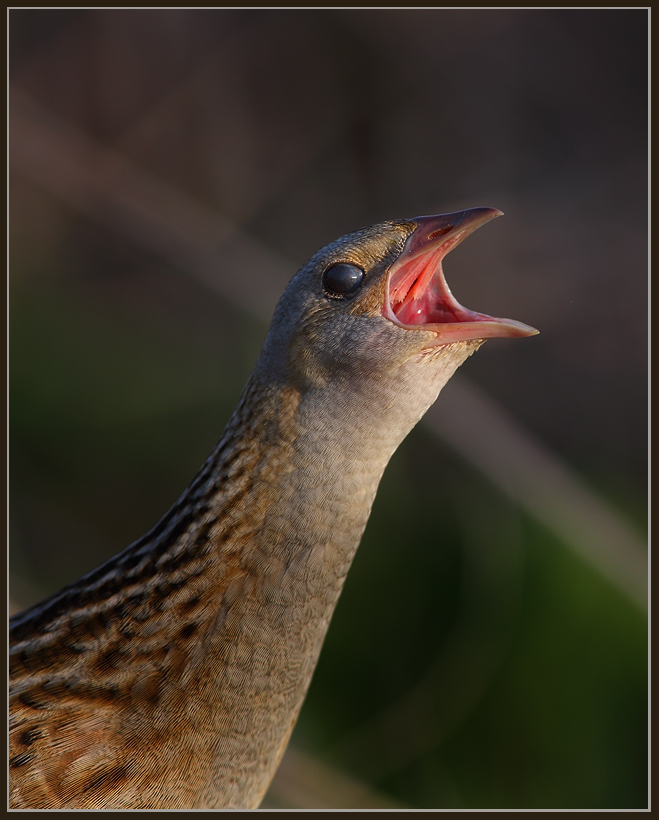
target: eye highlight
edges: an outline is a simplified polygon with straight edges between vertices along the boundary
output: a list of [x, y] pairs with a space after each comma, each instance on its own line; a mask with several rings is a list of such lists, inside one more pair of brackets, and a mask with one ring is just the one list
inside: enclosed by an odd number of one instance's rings
[[362, 269], [354, 265], [346, 263], [336, 263], [326, 270], [323, 276], [323, 284], [326, 294], [333, 296], [341, 296], [349, 294], [357, 290], [362, 284], [365, 274]]

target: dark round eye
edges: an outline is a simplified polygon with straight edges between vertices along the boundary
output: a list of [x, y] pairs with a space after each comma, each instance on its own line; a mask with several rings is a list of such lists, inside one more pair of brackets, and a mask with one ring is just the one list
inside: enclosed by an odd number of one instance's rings
[[365, 275], [363, 270], [356, 266], [346, 263], [337, 263], [326, 270], [323, 277], [323, 284], [327, 293], [331, 295], [343, 295], [348, 294], [356, 290], [361, 284]]

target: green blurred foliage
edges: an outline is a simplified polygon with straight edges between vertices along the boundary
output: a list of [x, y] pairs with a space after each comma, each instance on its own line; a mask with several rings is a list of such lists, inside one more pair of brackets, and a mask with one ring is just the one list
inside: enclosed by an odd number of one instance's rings
[[[372, 515], [339, 604], [293, 741], [319, 751], [338, 764], [369, 776], [378, 757], [376, 785], [405, 804], [426, 808], [641, 808], [647, 805], [647, 629], [645, 616], [538, 525], [513, 509], [511, 504], [418, 429], [392, 461], [381, 486]], [[374, 739], [364, 760], [350, 753], [350, 731], [419, 683], [425, 674], [435, 697], [422, 713], [410, 710], [409, 734], [435, 724], [438, 745], [412, 758], [401, 770], [387, 774], [388, 748]], [[476, 550], [468, 546], [470, 526], [459, 516], [466, 499], [484, 537]], [[517, 517], [517, 544], [502, 522]], [[430, 458], [436, 467], [430, 472], [419, 469]], [[445, 651], [457, 640], [464, 651]]]

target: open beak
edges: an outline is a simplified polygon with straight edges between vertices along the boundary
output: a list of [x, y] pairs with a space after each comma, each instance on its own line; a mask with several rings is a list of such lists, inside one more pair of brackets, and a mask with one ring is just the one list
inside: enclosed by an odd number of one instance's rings
[[409, 221], [417, 223], [417, 227], [408, 239], [403, 252], [390, 268], [386, 302], [383, 308], [383, 315], [395, 324], [405, 329], [430, 331], [437, 334], [436, 344], [446, 344], [457, 341], [486, 339], [496, 337], [521, 337], [535, 335], [539, 331], [529, 326], [513, 320], [498, 318], [468, 310], [457, 302], [447, 285], [442, 268], [442, 259], [467, 236], [486, 222], [503, 214], [499, 209], [482, 207], [449, 214], [417, 217]]

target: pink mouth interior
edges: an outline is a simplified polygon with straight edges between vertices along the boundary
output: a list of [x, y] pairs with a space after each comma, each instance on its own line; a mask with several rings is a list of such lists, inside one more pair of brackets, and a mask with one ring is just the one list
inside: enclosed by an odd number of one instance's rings
[[491, 321], [492, 317], [467, 310], [456, 301], [446, 284], [441, 265], [443, 257], [463, 238], [463, 234], [459, 233], [446, 240], [447, 242], [402, 264], [392, 272], [389, 285], [390, 307], [399, 322], [406, 325], [445, 324], [481, 321]]

